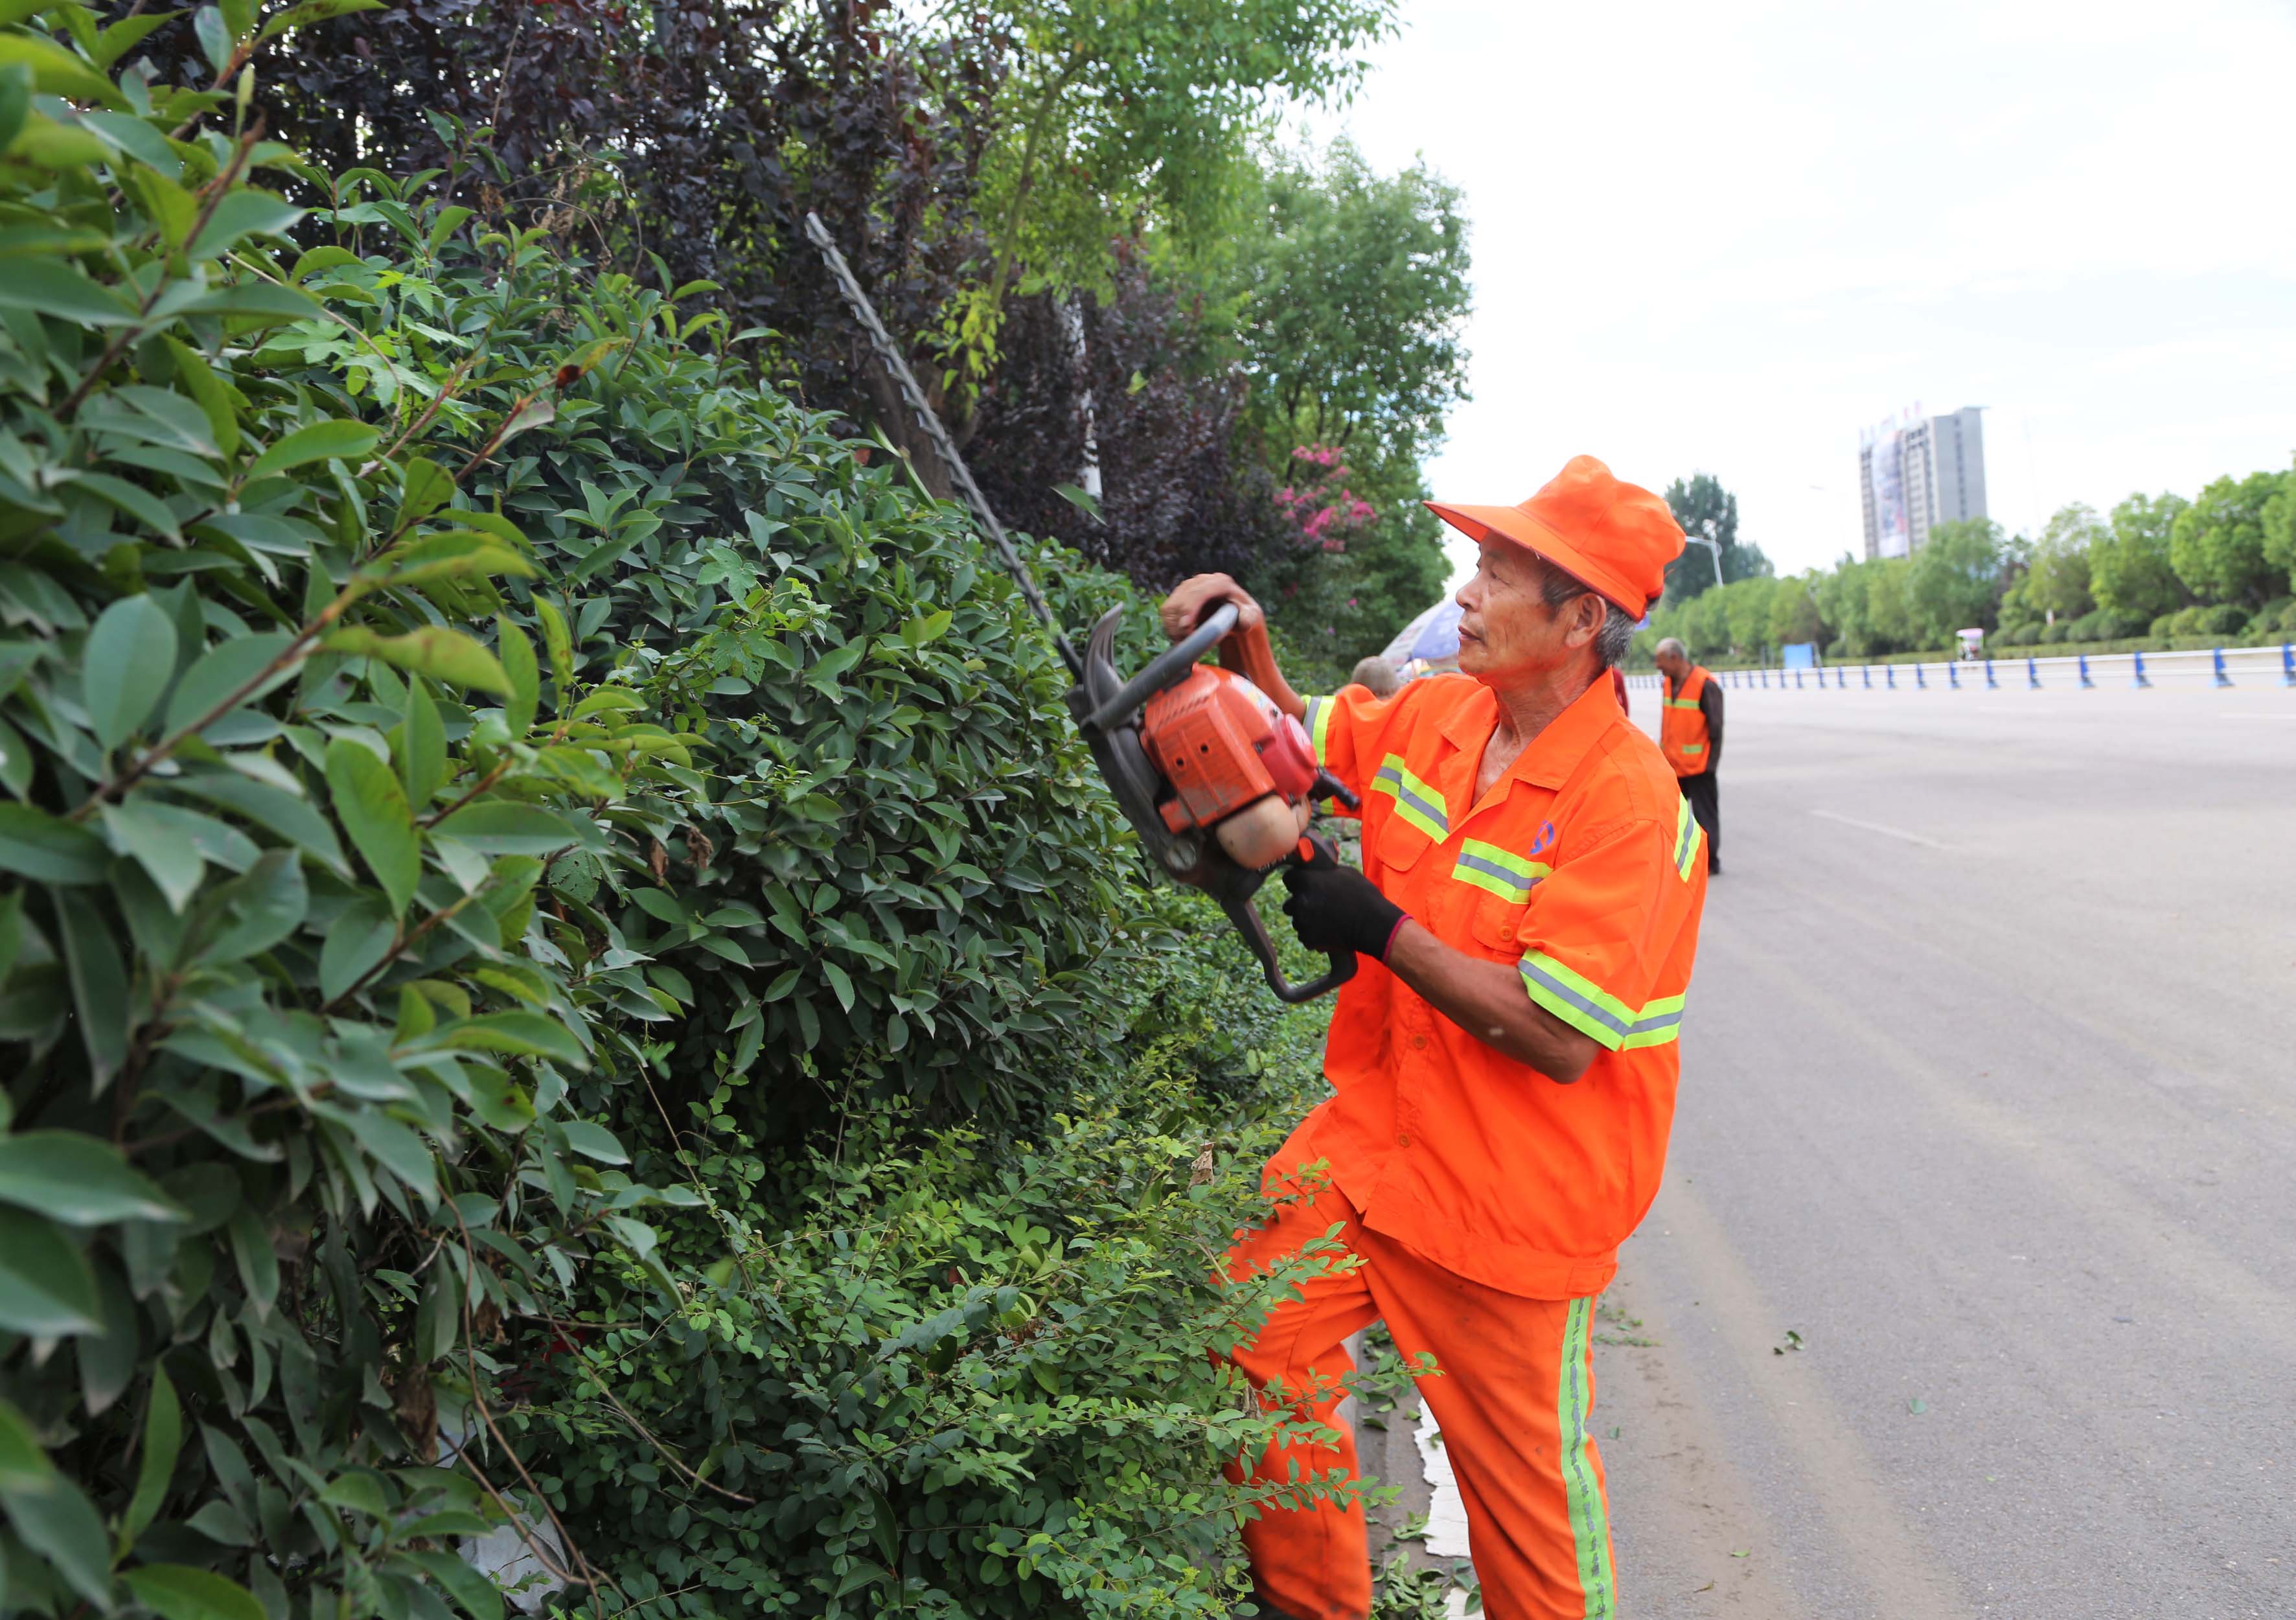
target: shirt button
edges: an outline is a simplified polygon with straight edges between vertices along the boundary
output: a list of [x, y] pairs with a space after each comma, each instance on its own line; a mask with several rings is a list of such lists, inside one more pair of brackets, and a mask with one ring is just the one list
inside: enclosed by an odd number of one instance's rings
[[1423, 1049], [1428, 1045], [1428, 1038], [1424, 1033], [1412, 1035], [1410, 1045], [1416, 1049]]
[[1515, 925], [1512, 924], [1502, 925], [1500, 932], [1500, 936], [1503, 940], [1511, 942], [1514, 939], [1516, 932]]
[[1398, 1133], [1397, 1139], [1398, 1147], [1407, 1148], [1410, 1144], [1410, 1139], [1407, 1133]]

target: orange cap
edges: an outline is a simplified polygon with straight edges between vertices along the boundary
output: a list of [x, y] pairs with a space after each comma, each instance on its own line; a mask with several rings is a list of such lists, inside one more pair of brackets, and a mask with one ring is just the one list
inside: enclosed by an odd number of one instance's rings
[[1495, 534], [1531, 550], [1639, 620], [1663, 592], [1665, 567], [1685, 548], [1685, 534], [1664, 499], [1647, 489], [1618, 481], [1601, 460], [1579, 454], [1533, 497], [1514, 506], [1426, 505], [1441, 519], [1479, 542]]

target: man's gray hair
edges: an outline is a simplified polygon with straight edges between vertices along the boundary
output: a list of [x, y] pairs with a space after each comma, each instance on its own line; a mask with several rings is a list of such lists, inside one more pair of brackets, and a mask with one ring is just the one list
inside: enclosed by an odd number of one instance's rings
[[[1625, 657], [1636, 629], [1636, 620], [1614, 603], [1604, 600], [1605, 616], [1593, 643], [1600, 670], [1609, 670]], [[1559, 612], [1582, 596], [1596, 594], [1571, 575], [1549, 563], [1541, 587], [1542, 600], [1550, 610]]]
[[1665, 656], [1670, 654], [1688, 659], [1686, 646], [1677, 637], [1667, 637], [1658, 642], [1653, 650], [1653, 656]]
[[1350, 683], [1364, 685], [1376, 698], [1384, 699], [1391, 696], [1401, 688], [1402, 682], [1399, 672], [1382, 656], [1374, 654], [1362, 659], [1356, 664], [1350, 676]]

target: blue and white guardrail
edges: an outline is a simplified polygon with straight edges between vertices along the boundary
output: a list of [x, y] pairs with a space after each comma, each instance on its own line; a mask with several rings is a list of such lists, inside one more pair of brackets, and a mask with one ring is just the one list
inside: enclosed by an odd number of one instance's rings
[[[2217, 687], [2270, 686], [2296, 688], [2296, 643], [2278, 646], [1997, 659], [1985, 658], [1883, 664], [1834, 662], [1807, 668], [1714, 670], [1711, 677], [1726, 688], [1836, 689], [2093, 688], [2107, 683], [2146, 689], [2160, 684], [2199, 683]], [[1654, 673], [1628, 676], [1628, 686], [1658, 688], [1662, 678]]]

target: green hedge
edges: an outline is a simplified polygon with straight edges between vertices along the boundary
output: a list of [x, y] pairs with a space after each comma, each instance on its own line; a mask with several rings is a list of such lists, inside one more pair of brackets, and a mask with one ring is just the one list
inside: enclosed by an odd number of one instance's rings
[[[623, 273], [586, 270], [562, 234], [423, 205], [420, 180], [323, 176], [234, 124], [234, 97], [106, 77], [147, 27], [57, 7], [0, 37], [0, 1613], [496, 1617], [502, 1599], [453, 1549], [515, 1514], [558, 1534], [586, 1613], [996, 1614], [1223, 1608], [1241, 1498], [1213, 1466], [1271, 1430], [1206, 1359], [1267, 1297], [1213, 1290], [1207, 1259], [1251, 1206], [1252, 1167], [1308, 1057], [1200, 904], [1139, 888], [1138, 857], [1064, 722], [1058, 662], [959, 521], [746, 374], [740, 338]], [[319, 0], [266, 24], [237, 4], [198, 15], [217, 86], [234, 86], [263, 32], [346, 8]], [[1038, 552], [1067, 612], [1121, 597], [1115, 582]], [[253, 181], [289, 173], [332, 203], [308, 214]]]

